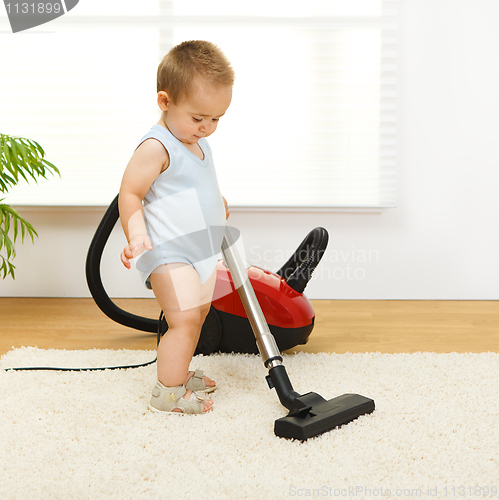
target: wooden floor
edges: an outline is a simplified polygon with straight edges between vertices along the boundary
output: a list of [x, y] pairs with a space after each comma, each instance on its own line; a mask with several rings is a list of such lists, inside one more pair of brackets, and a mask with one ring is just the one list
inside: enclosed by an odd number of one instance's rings
[[[295, 347], [292, 351], [319, 352], [378, 352], [387, 353], [428, 351], [440, 353], [451, 352], [499, 352], [499, 301], [345, 301], [317, 300], [312, 302], [316, 315], [315, 327], [306, 346]], [[92, 299], [48, 298], [0, 298], [0, 355], [19, 346], [36, 346], [40, 348], [75, 349], [107, 348], [112, 349], [156, 349], [156, 335], [138, 331], [116, 324], [105, 316], [97, 307]], [[116, 303], [126, 310], [142, 316], [157, 318], [159, 310], [154, 299], [116, 299]]]

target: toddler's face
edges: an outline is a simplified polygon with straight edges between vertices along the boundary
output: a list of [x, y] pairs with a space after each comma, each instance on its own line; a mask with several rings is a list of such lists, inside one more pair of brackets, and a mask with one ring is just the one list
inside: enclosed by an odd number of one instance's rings
[[201, 137], [208, 137], [216, 130], [219, 120], [225, 113], [230, 104], [233, 90], [229, 87], [218, 89], [200, 84], [198, 84], [191, 93], [191, 95], [180, 100], [175, 104], [169, 101], [166, 107], [166, 111], [163, 116], [165, 124], [171, 133], [181, 142], [187, 145], [192, 145], [197, 143]]

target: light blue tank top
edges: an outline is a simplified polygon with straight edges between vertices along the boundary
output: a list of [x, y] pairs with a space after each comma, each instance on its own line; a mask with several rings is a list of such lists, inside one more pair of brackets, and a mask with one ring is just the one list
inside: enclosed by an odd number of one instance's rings
[[144, 199], [144, 214], [147, 230], [153, 246], [152, 250], [144, 253], [137, 262], [137, 266], [145, 282], [155, 268], [162, 264], [176, 262], [182, 262], [192, 265], [198, 272], [202, 283], [210, 277], [220, 257], [221, 245], [225, 229], [225, 210], [217, 179], [210, 148], [206, 139], [202, 137], [198, 143], [204, 155], [203, 161], [184, 146], [165, 128], [159, 125], [154, 125], [141, 141], [152, 138], [160, 141], [168, 152], [170, 160], [168, 168], [158, 176], [151, 186]]

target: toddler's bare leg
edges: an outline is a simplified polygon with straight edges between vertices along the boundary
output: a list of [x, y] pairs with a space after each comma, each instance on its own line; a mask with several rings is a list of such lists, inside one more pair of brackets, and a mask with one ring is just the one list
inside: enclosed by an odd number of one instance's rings
[[[158, 347], [157, 360], [157, 369], [158, 379], [165, 387], [172, 387], [183, 385], [187, 378], [189, 366], [197, 344], [202, 326], [210, 308], [216, 274], [215, 271], [209, 280], [201, 285], [198, 273], [190, 266], [182, 263], [159, 266], [150, 277], [151, 284], [156, 297], [165, 315], [169, 328], [162, 338]], [[205, 400], [205, 409], [209, 408], [212, 404], [211, 400]], [[189, 390], [185, 396], [186, 400], [192, 394]]]

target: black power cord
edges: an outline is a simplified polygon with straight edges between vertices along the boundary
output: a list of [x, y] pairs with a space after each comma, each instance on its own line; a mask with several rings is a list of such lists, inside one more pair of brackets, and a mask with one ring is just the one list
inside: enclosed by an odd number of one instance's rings
[[[22, 367], [4, 368], [3, 371], [75, 371], [79, 372], [88, 371], [97, 371], [112, 370], [123, 369], [138, 368], [148, 366], [155, 363], [157, 360], [157, 356], [154, 360], [140, 364], [119, 366], [99, 367], [75, 368], [47, 367]], [[157, 341], [158, 345], [163, 332], [161, 331], [162, 319], [165, 317], [162, 310], [158, 321], [157, 332]]]
[[85, 371], [99, 371], [110, 370], [123, 369], [144, 367], [152, 364], [156, 362], [157, 358], [153, 360], [142, 364], [132, 365], [117, 366], [105, 367], [83, 368], [72, 368], [50, 367], [23, 367], [5, 368], [4, 371], [26, 371], [30, 370], [47, 371], [76, 371], [80, 372]]

